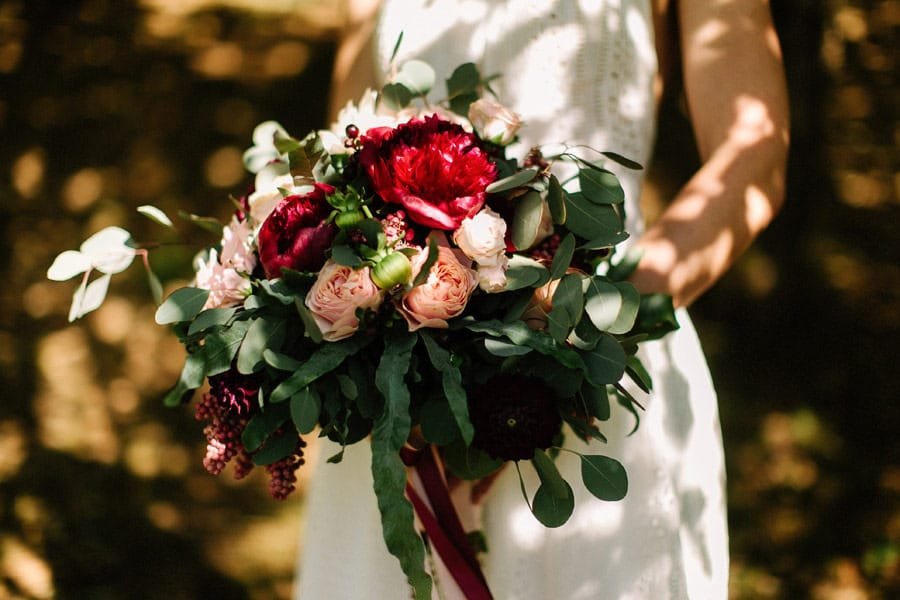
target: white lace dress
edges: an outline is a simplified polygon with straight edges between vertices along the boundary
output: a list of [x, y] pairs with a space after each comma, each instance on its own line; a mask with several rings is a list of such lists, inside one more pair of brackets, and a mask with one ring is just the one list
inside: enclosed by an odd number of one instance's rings
[[[557, 464], [577, 495], [574, 515], [564, 527], [547, 530], [534, 519], [523, 500], [515, 470], [507, 468], [491, 489], [484, 508], [483, 525], [489, 550], [482, 563], [496, 600], [664, 599], [723, 600], [727, 597], [728, 551], [724, 489], [724, 464], [716, 398], [701, 348], [686, 312], [680, 312], [681, 330], [642, 349], [642, 357], [654, 380], [654, 393], [646, 398], [638, 432], [629, 436], [635, 420], [624, 410], [614, 405], [612, 418], [601, 425], [609, 444], [593, 444], [590, 451], [616, 457], [629, 473], [629, 492], [622, 502], [597, 501], [581, 485], [579, 459], [562, 452]], [[425, 59], [442, 75], [466, 60], [477, 63], [484, 74], [502, 74], [493, 85], [501, 100], [524, 118], [522, 149], [533, 143], [568, 142], [616, 152], [647, 164], [654, 134], [655, 108], [652, 90], [656, 69], [650, 0], [399, 0], [386, 2], [379, 25], [377, 55], [384, 64], [402, 30], [400, 57]], [[370, 456], [364, 443], [349, 448], [341, 465], [324, 465], [330, 449], [325, 449], [309, 490], [296, 594], [301, 600], [406, 599], [411, 595], [398, 563], [384, 548], [375, 498], [371, 489]], [[642, 173], [608, 166], [618, 172], [627, 196], [628, 230], [636, 237], [642, 228], [637, 201]], [[537, 490], [537, 479], [526, 464], [522, 469], [530, 494]], [[576, 450], [581, 444], [572, 438], [567, 443]], [[434, 97], [445, 97], [440, 86]]]

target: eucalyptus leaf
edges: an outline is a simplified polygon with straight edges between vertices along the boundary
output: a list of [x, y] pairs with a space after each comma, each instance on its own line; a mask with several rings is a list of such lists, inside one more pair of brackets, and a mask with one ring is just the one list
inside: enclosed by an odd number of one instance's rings
[[400, 83], [388, 83], [382, 89], [380, 96], [381, 101], [390, 109], [396, 111], [402, 110], [408, 106], [415, 94], [404, 85]]
[[561, 241], [553, 258], [550, 269], [550, 274], [551, 280], [560, 279], [566, 272], [570, 265], [574, 254], [576, 242], [573, 235], [569, 232]]
[[493, 473], [503, 465], [503, 460], [492, 458], [483, 451], [472, 446], [468, 446], [460, 440], [447, 446], [443, 450], [443, 457], [447, 466], [454, 475], [465, 480], [475, 480], [484, 478]]
[[47, 272], [47, 278], [54, 281], [65, 281], [92, 269], [91, 258], [87, 255], [81, 252], [72, 250], [68, 250], [59, 254], [54, 260]]
[[288, 412], [281, 407], [270, 407], [270, 409], [263, 412], [256, 413], [247, 423], [241, 435], [241, 443], [248, 452], [254, 452], [261, 447], [266, 440], [280, 427], [288, 420]]
[[624, 301], [622, 294], [618, 287], [599, 276], [593, 276], [588, 279], [584, 308], [586, 313], [593, 324], [599, 331], [608, 331], [618, 320]]
[[343, 374], [338, 374], [336, 378], [342, 395], [349, 400], [353, 401], [357, 399], [359, 392], [358, 387], [354, 379], [347, 375]]
[[220, 329], [205, 335], [203, 350], [206, 361], [206, 367], [207, 375], [214, 375], [230, 370], [241, 344], [250, 326], [250, 321], [234, 321], [230, 327]]
[[537, 242], [542, 223], [545, 204], [539, 193], [534, 191], [530, 191], [517, 199], [511, 224], [510, 239], [517, 250], [524, 250], [529, 248]]
[[301, 434], [305, 434], [309, 433], [314, 429], [318, 422], [322, 407], [322, 401], [315, 389], [311, 387], [306, 387], [291, 398], [290, 403], [290, 416], [297, 430]]
[[534, 180], [538, 174], [538, 169], [534, 168], [528, 168], [516, 172], [509, 176], [494, 182], [487, 186], [484, 190], [488, 193], [494, 194], [503, 192], [524, 186]]
[[525, 346], [521, 346], [498, 338], [486, 337], [484, 341], [484, 345], [487, 351], [492, 354], [499, 357], [520, 356], [532, 352], [532, 348]]
[[223, 224], [216, 218], [197, 215], [183, 211], [179, 211], [179, 216], [183, 219], [194, 224], [203, 229], [217, 235], [221, 235], [223, 230]]
[[608, 151], [604, 151], [600, 153], [606, 157], [623, 166], [632, 170], [642, 170], [643, 166], [637, 162], [614, 152]]
[[228, 324], [238, 310], [235, 308], [213, 308], [201, 311], [191, 323], [188, 329], [188, 335], [192, 336], [207, 329]]
[[419, 60], [410, 60], [404, 64], [397, 75], [396, 82], [403, 85], [415, 96], [425, 96], [433, 87], [436, 79], [434, 70], [431, 66], [424, 62]]
[[596, 386], [586, 383], [582, 388], [582, 396], [587, 410], [590, 415], [602, 421], [609, 420], [611, 413], [609, 398], [609, 394], [605, 385], [600, 386]]
[[174, 291], [158, 308], [155, 314], [155, 322], [161, 325], [192, 320], [203, 308], [209, 295], [209, 290], [190, 287], [184, 287]]
[[565, 202], [567, 213], [566, 228], [577, 236], [586, 240], [590, 240], [596, 245], [603, 241], [608, 240], [607, 244], [598, 247], [613, 246], [623, 233], [624, 229], [624, 221], [613, 205], [598, 205], [585, 198], [583, 194], [577, 193], [567, 193]]
[[547, 194], [547, 200], [554, 223], [558, 225], [564, 224], [567, 219], [566, 204], [565, 206], [564, 195], [562, 187], [555, 175], [550, 175]]
[[303, 363], [289, 356], [273, 351], [270, 349], [265, 349], [263, 352], [263, 358], [268, 365], [278, 370], [292, 372], [297, 370]]
[[622, 204], [625, 199], [624, 191], [616, 175], [606, 169], [580, 169], [578, 176], [581, 191], [585, 198], [596, 204]]
[[627, 359], [624, 351], [616, 339], [608, 335], [604, 335], [592, 351], [583, 353], [581, 357], [585, 366], [585, 377], [593, 386], [602, 386], [618, 382], [624, 374]]
[[252, 455], [251, 459], [254, 465], [261, 466], [272, 464], [292, 454], [296, 449], [298, 442], [298, 438], [296, 432], [288, 429], [270, 437], [260, 449]]
[[626, 365], [626, 372], [639, 388], [646, 393], [650, 394], [653, 388], [652, 378], [639, 358], [635, 356], [629, 356]]
[[298, 297], [294, 302], [297, 312], [300, 317], [304, 327], [306, 335], [315, 343], [321, 343], [323, 340], [322, 333], [312, 314], [306, 306], [304, 300]]
[[566, 523], [574, 511], [574, 494], [568, 483], [563, 481], [566, 491], [565, 497], [560, 497], [553, 493], [546, 484], [542, 484], [538, 489], [532, 501], [532, 511], [535, 517], [545, 526], [549, 528], [556, 528]]
[[540, 353], [553, 358], [562, 365], [569, 368], [580, 370], [584, 370], [584, 364], [579, 353], [572, 349], [558, 344], [548, 334], [538, 331], [531, 330], [524, 322], [518, 321], [507, 323], [495, 320], [477, 322], [464, 322], [464, 327], [474, 332], [487, 333], [496, 337], [505, 337], [517, 345], [524, 345], [532, 348]]
[[180, 405], [183, 401], [185, 396], [203, 385], [205, 374], [205, 362], [202, 353], [190, 353], [186, 357], [180, 376], [174, 388], [167, 393], [163, 400], [165, 405], [170, 407]]
[[237, 368], [240, 373], [249, 374], [260, 370], [264, 364], [263, 353], [266, 349], [279, 350], [287, 332], [288, 323], [285, 319], [269, 315], [264, 315], [253, 320], [241, 344], [237, 357]]
[[626, 472], [622, 464], [612, 458], [600, 455], [581, 455], [581, 465], [582, 477], [585, 487], [598, 499], [609, 501], [617, 501], [622, 499], [627, 495], [628, 481]]
[[154, 302], [158, 305], [162, 302], [164, 293], [162, 284], [156, 274], [148, 267], [146, 271], [148, 280], [148, 285], [151, 291]]
[[464, 94], [470, 94], [476, 90], [482, 80], [479, 71], [474, 63], [464, 63], [457, 67], [446, 81], [448, 95], [451, 100], [455, 97]]
[[513, 291], [529, 287], [538, 287], [550, 280], [550, 274], [548, 269], [538, 262], [532, 259], [519, 254], [515, 254], [510, 258], [508, 267], [506, 272], [507, 280], [506, 286], [504, 291]]
[[163, 210], [151, 205], [142, 205], [137, 207], [137, 212], [145, 216], [155, 222], [163, 226], [170, 228], [174, 228], [173, 223]]
[[609, 333], [620, 335], [625, 334], [631, 331], [635, 323], [640, 306], [640, 301], [641, 295], [631, 283], [627, 282], [616, 282], [612, 285], [616, 287], [620, 294], [622, 301], [618, 314], [613, 323], [611, 323], [607, 329]]
[[564, 480], [554, 462], [543, 450], [536, 448], [531, 461], [540, 479], [542, 486], [546, 486], [550, 494], [561, 500], [565, 499], [571, 491]]
[[75, 292], [69, 315], [69, 323], [100, 307], [105, 299], [111, 278], [111, 274], [105, 274], [86, 285], [82, 284]]

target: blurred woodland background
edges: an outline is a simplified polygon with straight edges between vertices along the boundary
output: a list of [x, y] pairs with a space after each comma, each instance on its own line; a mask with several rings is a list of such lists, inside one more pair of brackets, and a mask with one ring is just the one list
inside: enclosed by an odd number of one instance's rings
[[[262, 476], [235, 483], [228, 472], [215, 479], [201, 468], [204, 440], [191, 408], [165, 409], [159, 400], [181, 370], [181, 347], [156, 324], [143, 270], [137, 265], [115, 280], [103, 309], [70, 326], [65, 320], [74, 284], [52, 283], [43, 278], [54, 256], [106, 225], [123, 224], [141, 240], [155, 240], [165, 233], [133, 210], [142, 204], [226, 218], [228, 194], [241, 194], [250, 182], [240, 160], [255, 123], [273, 117], [297, 134], [323, 125], [334, 42], [342, 17], [335, 0], [0, 0], [0, 279], [0, 503], [0, 598], [150, 599], [257, 599], [290, 597], [303, 504], [302, 492], [282, 504], [268, 499]], [[785, 211], [728, 277], [697, 304], [694, 312], [719, 390], [728, 459], [732, 558], [732, 597], [837, 600], [900, 598], [900, 370], [895, 345], [900, 337], [900, 196], [897, 61], [900, 3], [895, 0], [772, 0], [792, 93], [794, 134]], [[696, 160], [681, 103], [675, 97], [666, 103], [647, 205], [651, 211], [687, 177]], [[169, 246], [150, 258], [169, 289], [186, 282], [189, 248]], [[199, 245], [213, 243], [212, 235], [185, 224], [182, 231]]]

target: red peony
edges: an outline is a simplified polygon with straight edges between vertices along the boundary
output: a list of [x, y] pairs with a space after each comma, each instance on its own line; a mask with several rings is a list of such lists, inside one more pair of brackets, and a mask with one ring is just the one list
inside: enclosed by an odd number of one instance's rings
[[285, 197], [264, 221], [258, 235], [259, 258], [267, 278], [280, 278], [282, 267], [300, 271], [316, 271], [323, 265], [326, 259], [325, 253], [329, 248], [338, 230], [336, 226], [326, 221], [332, 209], [325, 198], [335, 190], [332, 186], [317, 183], [310, 193]]
[[370, 178], [375, 191], [385, 202], [403, 205], [413, 222], [429, 227], [444, 230], [455, 230], [464, 218], [475, 215], [482, 207], [485, 200], [485, 188], [496, 179], [496, 167], [489, 159], [475, 135], [467, 132], [460, 126], [434, 115], [423, 119], [414, 119], [395, 128], [383, 127], [370, 129], [362, 138], [362, 148], [358, 154], [360, 163]]

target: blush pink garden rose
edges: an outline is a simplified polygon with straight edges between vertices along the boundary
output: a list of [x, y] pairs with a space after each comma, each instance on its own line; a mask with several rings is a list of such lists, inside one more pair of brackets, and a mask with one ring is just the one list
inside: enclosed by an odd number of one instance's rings
[[488, 293], [495, 293], [503, 290], [506, 285], [506, 270], [508, 266], [505, 237], [508, 226], [501, 216], [489, 208], [484, 208], [474, 216], [464, 219], [453, 235], [453, 240], [466, 255], [477, 263], [479, 287]]
[[357, 309], [375, 309], [382, 303], [384, 293], [371, 280], [369, 267], [357, 269], [328, 260], [321, 269], [315, 282], [305, 298], [305, 302], [321, 332], [325, 341], [338, 341], [354, 334], [359, 329], [359, 320], [357, 316]]
[[[425, 282], [412, 288], [399, 299], [397, 308], [407, 321], [411, 332], [423, 327], [444, 329], [448, 327], [448, 320], [461, 315], [477, 285], [477, 274], [467, 266], [469, 260], [456, 252], [444, 243], [438, 246], [438, 256]], [[416, 277], [427, 259], [428, 251], [424, 249], [412, 258], [413, 277]]]
[[522, 124], [519, 116], [508, 108], [490, 99], [481, 98], [471, 103], [468, 114], [469, 121], [482, 139], [501, 146], [506, 146], [515, 140], [515, 136]]
[[361, 138], [362, 148], [356, 155], [362, 168], [370, 178], [374, 190], [385, 202], [402, 205], [412, 221], [427, 227], [443, 230], [455, 230], [462, 220], [477, 213], [483, 205], [486, 197], [485, 188], [496, 179], [497, 171], [475, 135], [464, 130], [462, 126], [433, 115], [422, 119], [415, 118], [394, 128], [381, 127], [368, 130]]
[[318, 183], [306, 194], [289, 196], [283, 199], [267, 217], [260, 228], [257, 239], [259, 258], [268, 279], [280, 278], [282, 267], [300, 271], [316, 271], [324, 264], [328, 250], [338, 230], [336, 226], [326, 221], [332, 209], [325, 196], [334, 192], [333, 186]]

